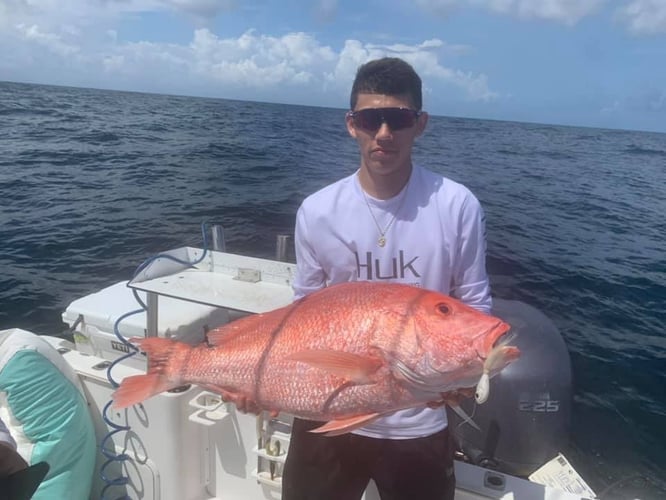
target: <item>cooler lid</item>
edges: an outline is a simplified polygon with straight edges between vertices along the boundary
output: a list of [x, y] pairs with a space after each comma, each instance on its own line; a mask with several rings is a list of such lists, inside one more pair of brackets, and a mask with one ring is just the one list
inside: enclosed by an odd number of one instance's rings
[[[87, 329], [95, 329], [105, 332], [113, 333], [115, 322], [123, 315], [129, 312], [141, 309], [126, 281], [122, 281], [74, 301], [68, 306], [62, 316], [63, 321], [71, 326], [76, 322], [79, 316], [83, 316], [83, 323]], [[178, 337], [196, 327], [207, 324], [211, 329], [228, 321], [228, 311], [221, 308], [194, 303], [183, 300], [161, 296], [158, 300], [158, 335], [168, 337], [173, 336]], [[137, 336], [145, 336], [146, 324], [146, 312], [142, 311], [123, 319], [119, 326], [120, 333], [126, 337]], [[142, 301], [146, 302], [146, 293], [142, 291], [137, 292]]]

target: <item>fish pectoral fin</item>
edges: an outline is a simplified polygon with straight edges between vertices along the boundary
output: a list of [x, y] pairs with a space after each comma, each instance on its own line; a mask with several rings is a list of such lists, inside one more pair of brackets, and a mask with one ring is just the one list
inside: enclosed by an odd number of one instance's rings
[[326, 371], [330, 373], [341, 377], [356, 384], [367, 384], [375, 382], [371, 376], [385, 364], [381, 358], [373, 356], [367, 356], [339, 351], [329, 350], [307, 350], [291, 354], [288, 358], [295, 361], [305, 363], [309, 365]]
[[371, 413], [338, 420], [332, 420], [323, 425], [312, 430], [310, 432], [321, 434], [328, 436], [335, 436], [344, 434], [365, 426], [382, 415], [378, 413]]

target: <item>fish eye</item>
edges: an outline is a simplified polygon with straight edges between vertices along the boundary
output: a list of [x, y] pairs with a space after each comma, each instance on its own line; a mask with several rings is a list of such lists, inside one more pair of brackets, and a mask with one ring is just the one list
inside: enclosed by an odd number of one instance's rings
[[451, 313], [451, 309], [450, 308], [447, 304], [443, 303], [441, 303], [437, 305], [437, 307], [438, 311], [444, 315], [447, 315]]

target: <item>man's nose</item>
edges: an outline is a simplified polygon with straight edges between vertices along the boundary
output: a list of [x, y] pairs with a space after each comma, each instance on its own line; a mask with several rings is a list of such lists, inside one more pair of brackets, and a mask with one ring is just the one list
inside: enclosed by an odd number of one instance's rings
[[376, 134], [376, 138], [388, 138], [392, 137], [392, 131], [386, 121], [382, 121], [382, 122], [379, 129], [377, 130]]

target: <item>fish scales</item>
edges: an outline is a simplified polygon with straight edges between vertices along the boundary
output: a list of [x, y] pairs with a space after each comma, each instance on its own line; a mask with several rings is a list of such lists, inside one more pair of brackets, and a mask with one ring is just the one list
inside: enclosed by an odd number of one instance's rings
[[[368, 295], [352, 294], [341, 296], [339, 302], [343, 310], [352, 311], [352, 317], [341, 317], [339, 307], [331, 307], [330, 301], [322, 296], [314, 296], [310, 301], [304, 300], [293, 308], [293, 320], [286, 329], [278, 334], [290, 337], [269, 353], [270, 365], [289, 373], [292, 369], [292, 362], [286, 360], [296, 344], [312, 349], [338, 349], [346, 352], [364, 355], [372, 355], [373, 347], [386, 343], [393, 350], [399, 345], [405, 331], [404, 324], [409, 319], [408, 311], [413, 305], [409, 302], [395, 301], [395, 297], [387, 290], [381, 300], [384, 305], [375, 316], [368, 316], [368, 307], [376, 307], [377, 299]], [[391, 407], [397, 394], [404, 394], [389, 377], [379, 377], [379, 383], [370, 385], [344, 387], [345, 398], [331, 398], [347, 381], [336, 375], [313, 372], [307, 365], [302, 365], [294, 382], [288, 386], [281, 382], [281, 373], [276, 375], [277, 380], [261, 380], [257, 401], [268, 406], [282, 406], [284, 400], [299, 401], [297, 411], [304, 412], [313, 407], [318, 408], [313, 414], [318, 415], [328, 412], [345, 414], [368, 399], [385, 400], [384, 409]], [[311, 390], [306, 393], [302, 390], [302, 383], [309, 384]], [[354, 331], [344, 328], [349, 324], [357, 325]], [[311, 332], [304, 340], [302, 331]], [[384, 367], [381, 375], [388, 374], [388, 368]], [[393, 394], [393, 398], [386, 398], [387, 393]], [[394, 317], [397, 321], [385, 321]], [[321, 314], [321, 308], [325, 308], [325, 313]], [[279, 389], [288, 389], [287, 393]], [[411, 352], [416, 350], [414, 345]]]

